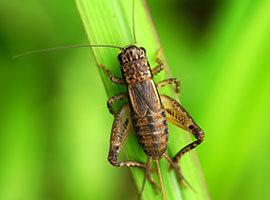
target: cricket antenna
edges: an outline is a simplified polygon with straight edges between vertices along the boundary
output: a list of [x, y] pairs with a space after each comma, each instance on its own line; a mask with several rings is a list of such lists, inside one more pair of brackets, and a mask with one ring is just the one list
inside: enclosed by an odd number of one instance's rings
[[72, 48], [89, 47], [106, 47], [117, 48], [121, 50], [122, 48], [122, 47], [111, 45], [75, 45], [71, 46], [64, 46], [52, 48], [42, 49], [35, 50], [26, 52], [13, 56], [12, 59], [13, 59], [23, 56], [32, 54], [42, 52], [52, 51], [56, 50]]
[[160, 170], [159, 161], [160, 160], [155, 160], [158, 173], [158, 175], [161, 187], [162, 195], [163, 200], [166, 200], [164, 189], [163, 183]]
[[142, 188], [139, 194], [138, 199], [139, 200], [140, 200], [145, 186], [146, 180], [149, 175], [150, 166], [152, 159], [149, 157], [148, 157], [146, 169], [144, 178]]
[[133, 29], [133, 33], [134, 39], [135, 44], [137, 44], [136, 38], [135, 27], [135, 0], [133, 0], [132, 16]]

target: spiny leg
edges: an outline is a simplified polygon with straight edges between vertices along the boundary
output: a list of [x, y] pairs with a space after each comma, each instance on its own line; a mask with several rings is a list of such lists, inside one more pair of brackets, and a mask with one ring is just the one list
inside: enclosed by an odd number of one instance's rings
[[[114, 166], [119, 167], [137, 167], [142, 168], [146, 170], [147, 169], [147, 165], [143, 163], [135, 161], [126, 161], [118, 162], [118, 156], [120, 151], [127, 139], [132, 129], [132, 127], [130, 115], [130, 108], [128, 104], [124, 104], [119, 110], [116, 115], [114, 121], [111, 133], [110, 145], [110, 149], [108, 159], [110, 163]], [[150, 174], [149, 173], [148, 178], [153, 186], [155, 187], [157, 186]], [[149, 169], [151, 172], [155, 172], [155, 170], [151, 168]]]
[[168, 154], [165, 153], [164, 156], [169, 163], [171, 167], [169, 168], [174, 168], [177, 174], [178, 178], [180, 182], [181, 183], [183, 179], [183, 177], [181, 173], [180, 166], [179, 165], [175, 165], [175, 164], [172, 160], [168, 155]]
[[[147, 175], [148, 179], [153, 187], [154, 187], [155, 194], [158, 194], [159, 188], [159, 186], [158, 186], [153, 178], [149, 172]], [[152, 172], [154, 171], [151, 171], [151, 168], [149, 169], [151, 173]], [[156, 173], [156, 170], [155, 171]]]
[[194, 188], [190, 185], [190, 184], [183, 176], [180, 169], [179, 165], [175, 165], [175, 164], [171, 159], [168, 154], [165, 153], [164, 156], [169, 163], [171, 167], [170, 166], [170, 170], [172, 168], [174, 168], [177, 173], [178, 178], [180, 182], [181, 185], [182, 181], [183, 179], [184, 181], [187, 185], [188, 186], [195, 192]]
[[194, 135], [197, 140], [191, 143], [180, 150], [174, 158], [173, 160], [175, 163], [179, 163], [178, 162], [183, 155], [187, 152], [190, 151], [200, 144], [203, 141], [204, 137], [204, 132], [198, 127], [190, 130], [193, 130], [188, 132], [190, 132]]
[[107, 72], [110, 79], [113, 83], [120, 84], [125, 84], [125, 82], [123, 78], [115, 77], [113, 77], [111, 71], [103, 65], [96, 63], [96, 65], [102, 68]]
[[164, 65], [162, 61], [161, 61], [159, 57], [160, 57], [161, 50], [164, 48], [162, 47], [158, 50], [156, 58], [155, 59], [155, 60], [159, 65], [155, 67], [152, 71], [152, 75], [155, 76], [156, 75], [164, 69]]
[[[143, 192], [144, 190], [145, 185], [146, 181], [146, 179], [150, 177], [152, 180], [152, 176], [151, 178], [149, 171], [151, 162], [152, 162], [152, 158], [150, 157], [148, 157], [147, 162], [147, 167], [145, 171], [145, 174], [142, 187], [138, 197], [138, 200], [140, 200]], [[156, 189], [158, 188], [157, 185], [153, 188], [155, 189], [155, 193], [157, 193], [157, 190]], [[156, 183], [154, 182], [153, 182], [154, 184]]]
[[175, 100], [165, 95], [161, 95], [161, 99], [165, 109], [168, 122], [169, 122], [193, 134], [197, 140], [189, 144], [180, 150], [176, 155], [173, 160], [174, 165], [178, 167], [180, 167], [178, 163], [180, 159], [186, 152], [190, 151], [201, 143], [204, 139], [204, 133], [194, 121], [192, 118], [182, 106]]
[[162, 81], [158, 83], [157, 82], [157, 87], [158, 89], [167, 85], [171, 84], [175, 84], [176, 89], [175, 90], [178, 95], [180, 91], [180, 81], [176, 78], [169, 78], [171, 79], [167, 79]]
[[111, 114], [113, 114], [113, 110], [111, 106], [111, 104], [117, 101], [127, 98], [127, 94], [119, 94], [117, 95], [116, 95], [112, 97], [109, 99], [108, 98], [107, 105], [107, 106]]

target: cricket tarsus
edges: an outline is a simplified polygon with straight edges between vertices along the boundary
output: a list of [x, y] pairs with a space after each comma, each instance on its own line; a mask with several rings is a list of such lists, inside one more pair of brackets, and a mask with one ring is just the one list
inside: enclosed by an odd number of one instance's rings
[[109, 47], [113, 48], [122, 49], [122, 47], [111, 45], [74, 45], [70, 46], [64, 46], [51, 48], [41, 49], [25, 52], [14, 56], [11, 58], [13, 59], [23, 56], [32, 54], [37, 53], [51, 51], [63, 49], [73, 48], [90, 47]]

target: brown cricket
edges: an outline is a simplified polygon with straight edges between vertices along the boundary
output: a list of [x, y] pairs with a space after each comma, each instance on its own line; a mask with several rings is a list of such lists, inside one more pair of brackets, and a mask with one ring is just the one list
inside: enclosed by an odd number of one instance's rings
[[[87, 47], [106, 47], [117, 48], [121, 51], [118, 57], [122, 73], [122, 78], [114, 77], [109, 69], [103, 65], [96, 64], [106, 70], [111, 81], [117, 84], [123, 84], [127, 86], [127, 93], [115, 95], [108, 100], [107, 105], [109, 110], [113, 115], [112, 103], [127, 98], [130, 102], [123, 105], [118, 111], [115, 116], [111, 133], [110, 146], [108, 160], [113, 166], [120, 167], [137, 167], [145, 169], [145, 176], [139, 198], [141, 197], [147, 177], [157, 192], [158, 187], [150, 173], [156, 171], [150, 167], [152, 160], [156, 162], [157, 169], [163, 197], [165, 200], [165, 195], [160, 172], [159, 161], [164, 156], [172, 168], [176, 170], [180, 182], [182, 182], [184, 179], [180, 172], [179, 161], [184, 154], [194, 148], [202, 142], [204, 138], [204, 133], [184, 108], [175, 100], [168, 96], [159, 94], [158, 89], [170, 84], [175, 84], [175, 91], [179, 94], [180, 87], [180, 83], [178, 79], [174, 78], [167, 79], [155, 84], [152, 78], [163, 70], [164, 66], [159, 57], [162, 48], [160, 48], [155, 59], [158, 64], [152, 71], [146, 57], [146, 50], [142, 47], [138, 47], [135, 34], [134, 17], [134, 0], [133, 1], [133, 32], [135, 44], [122, 47], [111, 45], [84, 45], [68, 46], [36, 50], [27, 52], [14, 56], [14, 58], [34, 53], [68, 48]], [[196, 140], [183, 148], [171, 159], [166, 152], [168, 141], [168, 122], [173, 124], [191, 133], [195, 136]], [[136, 161], [118, 161], [118, 156], [129, 135], [133, 131], [139, 143], [148, 158], [147, 163], [143, 163]]]
[[[164, 156], [170, 164], [176, 171], [181, 183], [183, 177], [181, 174], [178, 162], [181, 157], [187, 152], [194, 148], [202, 142], [204, 138], [204, 133], [194, 121], [184, 108], [175, 100], [168, 96], [159, 94], [158, 89], [169, 84], [175, 84], [177, 93], [179, 93], [180, 85], [179, 80], [175, 78], [168, 79], [155, 84], [152, 78], [164, 69], [163, 62], [159, 59], [160, 49], [156, 58], [158, 65], [152, 71], [146, 57], [146, 52], [144, 48], [139, 47], [135, 44], [120, 48], [121, 52], [118, 56], [121, 68], [123, 78], [113, 77], [109, 69], [102, 65], [98, 65], [106, 70], [111, 81], [117, 84], [125, 84], [127, 87], [127, 93], [119, 94], [110, 98], [107, 103], [109, 111], [113, 114], [111, 104], [128, 97], [129, 103], [123, 104], [116, 114], [111, 132], [110, 149], [108, 159], [111, 164], [117, 167], [137, 167], [145, 169], [146, 173], [145, 177], [147, 177], [156, 190], [157, 186], [150, 174], [150, 164], [153, 159], [156, 163], [160, 178], [158, 161]], [[171, 159], [166, 152], [168, 140], [168, 126], [167, 121], [193, 134], [197, 140], [183, 148]], [[118, 162], [118, 155], [132, 130], [133, 130], [136, 137], [140, 145], [148, 157], [147, 164], [135, 161], [126, 161]], [[165, 195], [162, 190], [164, 200]], [[163, 187], [161, 183], [161, 190]], [[144, 180], [143, 188], [145, 183]]]

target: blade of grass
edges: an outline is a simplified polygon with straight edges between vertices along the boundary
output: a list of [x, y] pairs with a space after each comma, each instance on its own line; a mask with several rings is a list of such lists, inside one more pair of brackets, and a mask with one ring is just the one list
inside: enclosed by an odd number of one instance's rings
[[[84, 25], [90, 44], [104, 44], [121, 46], [125, 46], [134, 43], [132, 31], [132, 1], [120, 0], [101, 0], [97, 1], [79, 0], [75, 0]], [[180, 164], [184, 176], [190, 183], [196, 192], [194, 192], [189, 188], [179, 187], [174, 172], [168, 172], [169, 165], [163, 158], [160, 162], [160, 164], [164, 187], [167, 199], [209, 199], [208, 194], [200, 168], [194, 151], [185, 155]], [[160, 46], [155, 30], [145, 3], [144, 1], [135, 1], [135, 25], [137, 41], [139, 45], [143, 45], [146, 49], [149, 62], [152, 67], [157, 65], [154, 59]], [[117, 60], [117, 55], [120, 50], [109, 48], [93, 48], [94, 55], [97, 62], [104, 65], [111, 70], [114, 76], [121, 76], [119, 64]], [[170, 125], [169, 127], [170, 133], [178, 132], [174, 134], [170, 134], [170, 139], [168, 149], [169, 156], [174, 156], [184, 145], [191, 141], [187, 138], [183, 131]], [[129, 138], [124, 148], [129, 160], [136, 160], [146, 162], [146, 156], [138, 144], [133, 134]], [[126, 87], [113, 84], [109, 79], [106, 73], [101, 69], [99, 69], [106, 91], [109, 97], [126, 91]], [[143, 196], [144, 199], [162, 199], [161, 193], [157, 196], [149, 183], [147, 182]], [[142, 170], [138, 169], [131, 169], [134, 179], [139, 189], [142, 184], [144, 174]], [[167, 64], [163, 73], [162, 71], [155, 79], [156, 82], [163, 80], [171, 76]], [[161, 90], [161, 94], [174, 95], [172, 88], [168, 87]], [[121, 104], [115, 102], [114, 112], [118, 109]], [[157, 177], [154, 178], [158, 181]]]
[[[268, 129], [261, 124], [268, 124], [265, 120], [269, 119], [269, 105], [268, 101], [269, 97], [269, 81], [270, 74], [269, 67], [269, 53], [270, 15], [269, 11], [270, 7], [270, 1], [231, 1], [222, 14], [213, 32], [209, 37], [212, 41], [211, 48], [205, 66], [209, 66], [217, 71], [214, 81], [210, 81], [213, 89], [209, 88], [209, 99], [206, 99], [207, 105], [207, 111], [203, 117], [209, 133], [213, 133], [209, 140], [209, 144], [206, 150], [211, 158], [205, 173], [210, 181], [209, 187], [213, 194], [213, 199], [229, 199], [232, 197], [235, 199], [261, 199], [264, 191], [268, 191], [264, 188], [265, 172], [262, 170], [254, 169], [248, 164], [260, 165], [257, 163], [263, 163], [263, 168], [267, 168], [267, 162], [258, 162], [258, 153], [255, 149], [260, 149], [260, 156], [265, 157], [269, 148], [264, 149], [263, 141], [267, 141], [268, 133]], [[223, 182], [223, 187], [217, 187], [216, 181]], [[262, 171], [262, 178], [257, 185], [255, 181], [260, 179], [260, 171]], [[256, 132], [256, 138], [264, 138], [256, 142], [254, 135]], [[227, 147], [237, 147], [237, 150]], [[249, 181], [244, 180], [248, 175]], [[246, 176], [242, 175], [246, 169]], [[233, 160], [237, 160], [237, 162], [230, 162]], [[240, 146], [238, 141], [242, 141]], [[254, 143], [251, 148], [250, 143]], [[237, 191], [246, 191], [241, 193]]]

